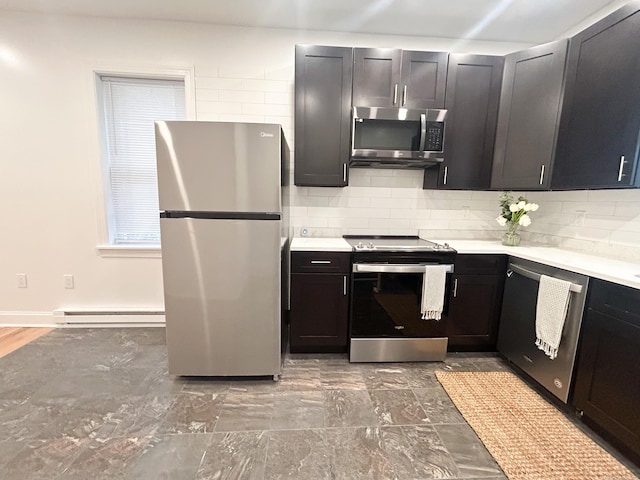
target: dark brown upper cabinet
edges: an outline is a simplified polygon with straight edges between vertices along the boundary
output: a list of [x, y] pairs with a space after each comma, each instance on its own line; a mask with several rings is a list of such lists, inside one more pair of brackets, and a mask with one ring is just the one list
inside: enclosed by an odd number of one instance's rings
[[448, 53], [444, 52], [428, 52], [375, 48], [355, 48], [354, 54], [353, 106], [423, 108], [443, 108], [444, 104]]
[[565, 39], [506, 55], [496, 138], [491, 187], [497, 189], [545, 190], [549, 188], [556, 143], [556, 135], [559, 120], [565, 64], [568, 41]]
[[447, 118], [444, 147], [444, 161], [439, 167], [433, 167], [425, 170], [424, 188], [488, 190], [490, 184], [496, 127], [504, 60], [502, 56], [490, 56], [466, 54], [451, 54], [449, 58], [446, 91], [445, 107], [447, 111]]
[[352, 48], [308, 45], [295, 45], [295, 157], [294, 184], [300, 186], [344, 186], [348, 184], [348, 164], [350, 152], [350, 127], [353, 54]]
[[639, 186], [640, 177], [637, 173], [640, 125], [640, 2], [634, 1], [586, 29], [570, 39], [563, 104], [551, 189], [606, 188], [626, 188]]

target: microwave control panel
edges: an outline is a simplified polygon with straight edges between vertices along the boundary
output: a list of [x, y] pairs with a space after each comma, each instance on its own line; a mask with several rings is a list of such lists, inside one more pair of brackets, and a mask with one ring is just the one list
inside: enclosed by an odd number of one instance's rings
[[428, 121], [426, 127], [426, 135], [424, 149], [426, 151], [434, 151], [438, 152], [443, 150], [444, 122]]

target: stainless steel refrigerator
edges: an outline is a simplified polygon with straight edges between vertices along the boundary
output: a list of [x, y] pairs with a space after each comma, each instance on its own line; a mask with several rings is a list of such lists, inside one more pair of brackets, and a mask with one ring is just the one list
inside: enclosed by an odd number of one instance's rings
[[284, 345], [283, 308], [287, 302], [288, 248], [287, 195], [289, 151], [280, 125], [240, 123], [185, 121], [167, 121], [155, 123], [164, 292], [169, 371], [175, 375], [226, 376], [280, 375]]

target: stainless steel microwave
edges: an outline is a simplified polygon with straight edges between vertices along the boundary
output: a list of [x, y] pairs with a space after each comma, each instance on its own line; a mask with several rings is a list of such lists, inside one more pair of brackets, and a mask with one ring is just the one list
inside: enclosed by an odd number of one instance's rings
[[425, 168], [444, 161], [443, 150], [447, 109], [429, 109], [423, 110], [399, 108], [353, 107], [352, 114], [352, 126], [350, 166], [361, 166], [395, 168]]

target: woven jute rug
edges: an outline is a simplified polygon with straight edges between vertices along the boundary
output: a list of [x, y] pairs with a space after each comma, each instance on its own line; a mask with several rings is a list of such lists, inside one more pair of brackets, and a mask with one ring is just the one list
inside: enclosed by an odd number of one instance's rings
[[436, 372], [436, 376], [458, 409], [488, 449], [510, 480], [634, 480], [638, 478], [624, 466], [571, 423], [564, 415], [512, 373], [506, 372]]

